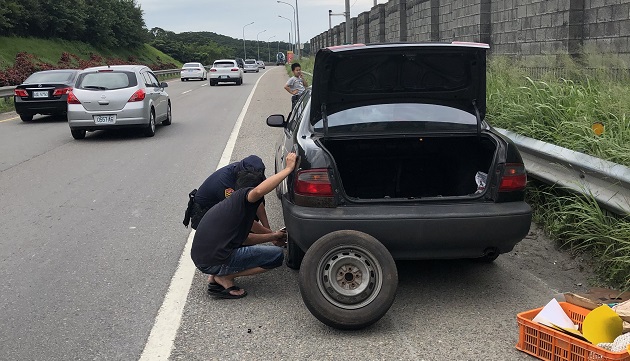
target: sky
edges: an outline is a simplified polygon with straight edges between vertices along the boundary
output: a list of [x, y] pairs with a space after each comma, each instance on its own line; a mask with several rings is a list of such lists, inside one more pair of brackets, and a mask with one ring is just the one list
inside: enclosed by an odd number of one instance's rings
[[[290, 21], [277, 17], [280, 15], [293, 21], [293, 9], [288, 5], [271, 0], [136, 0], [144, 12], [144, 18], [148, 28], [159, 27], [165, 30], [173, 31], [177, 33], [189, 31], [209, 31], [240, 39], [243, 39], [243, 26], [254, 21], [254, 24], [245, 27], [245, 39], [252, 40], [271, 41], [288, 41], [291, 27]], [[300, 42], [305, 43], [313, 37], [328, 29], [328, 10], [330, 9], [335, 13], [343, 13], [345, 9], [345, 0], [297, 0], [299, 18], [299, 26]], [[369, 11], [374, 4], [374, 0], [350, 0], [352, 18], [362, 12]], [[344, 16], [332, 16], [332, 27], [345, 21]], [[282, 0], [295, 6], [296, 0]], [[386, 0], [378, 0], [378, 3], [384, 3]]]

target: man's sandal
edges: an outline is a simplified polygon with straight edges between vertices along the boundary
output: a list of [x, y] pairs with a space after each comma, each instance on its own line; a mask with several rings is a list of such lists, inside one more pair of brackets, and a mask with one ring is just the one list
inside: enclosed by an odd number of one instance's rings
[[240, 295], [235, 295], [229, 292], [233, 291], [237, 291], [241, 290], [241, 288], [237, 286], [231, 286], [233, 287], [226, 288], [222, 290], [219, 292], [213, 292], [212, 295], [218, 298], [229, 299], [237, 299], [245, 297], [248, 293], [245, 291]]
[[224, 287], [219, 284], [215, 282], [210, 282], [209, 281], [207, 290], [208, 294], [212, 294], [220, 292], [224, 290]]

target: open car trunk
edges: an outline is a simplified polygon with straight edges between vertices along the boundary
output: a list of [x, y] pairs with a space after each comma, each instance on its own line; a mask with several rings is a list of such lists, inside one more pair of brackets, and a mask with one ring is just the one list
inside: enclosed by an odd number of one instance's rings
[[444, 136], [384, 138], [360, 139], [322, 139], [321, 142], [334, 158], [345, 193], [347, 197], [358, 199], [415, 199], [441, 197], [475, 196], [478, 186], [475, 178], [479, 171], [489, 175], [496, 150], [496, 143], [487, 135], [462, 136]]

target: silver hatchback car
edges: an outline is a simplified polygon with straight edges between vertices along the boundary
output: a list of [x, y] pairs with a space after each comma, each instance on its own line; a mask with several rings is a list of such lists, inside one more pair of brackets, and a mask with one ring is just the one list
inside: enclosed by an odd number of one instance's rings
[[148, 67], [140, 65], [120, 65], [89, 68], [80, 73], [73, 89], [68, 95], [68, 121], [72, 135], [76, 139], [83, 139], [88, 131], [104, 130], [117, 128], [132, 127], [142, 128], [145, 135], [151, 137], [155, 134], [156, 122], [161, 121], [163, 125], [170, 125], [172, 120], [171, 104], [169, 96], [164, 89], [169, 85], [164, 82], [160, 83], [156, 76]]

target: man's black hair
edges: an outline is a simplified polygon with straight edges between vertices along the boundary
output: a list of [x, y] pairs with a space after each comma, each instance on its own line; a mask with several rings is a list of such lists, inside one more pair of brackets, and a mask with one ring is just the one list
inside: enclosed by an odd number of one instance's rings
[[251, 170], [244, 170], [239, 172], [238, 171], [236, 182], [236, 190], [244, 188], [252, 187], [256, 187], [266, 179], [263, 172]]
[[293, 71], [298, 67], [302, 68], [301, 67], [300, 64], [296, 62], [297, 63], [293, 63], [291, 66], [291, 70]]

